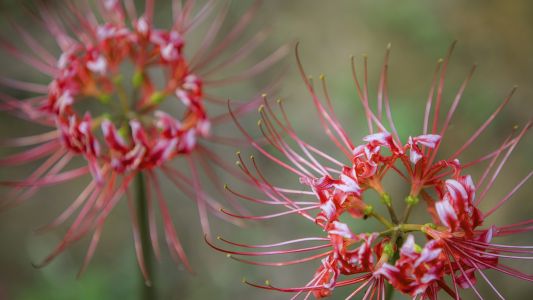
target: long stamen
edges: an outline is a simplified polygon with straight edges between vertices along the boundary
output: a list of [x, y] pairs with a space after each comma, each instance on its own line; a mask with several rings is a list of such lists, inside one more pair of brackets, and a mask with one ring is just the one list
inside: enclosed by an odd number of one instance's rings
[[438, 83], [436, 102], [433, 118], [433, 124], [431, 132], [436, 134], [437, 130], [438, 123], [440, 112], [440, 108], [441, 104], [444, 85], [444, 82], [448, 64], [452, 53], [455, 47], [456, 43], [456, 41], [454, 41], [450, 47], [442, 65], [441, 75], [439, 79], [439, 85]]

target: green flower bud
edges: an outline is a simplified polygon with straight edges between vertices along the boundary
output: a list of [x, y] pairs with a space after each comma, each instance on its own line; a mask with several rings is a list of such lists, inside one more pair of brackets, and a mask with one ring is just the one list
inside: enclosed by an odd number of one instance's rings
[[161, 92], [155, 92], [151, 95], [150, 99], [150, 103], [154, 104], [156, 105], [161, 103], [165, 98], [165, 94]]
[[392, 201], [390, 195], [387, 193], [383, 193], [381, 196], [381, 202], [387, 206], [387, 207], [391, 207], [392, 205]]
[[406, 196], [405, 202], [409, 205], [415, 205], [419, 202], [419, 198], [411, 195], [410, 194], [407, 198]]

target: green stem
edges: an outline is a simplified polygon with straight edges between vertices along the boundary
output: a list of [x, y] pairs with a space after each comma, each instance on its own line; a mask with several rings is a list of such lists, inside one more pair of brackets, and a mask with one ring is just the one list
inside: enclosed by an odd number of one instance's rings
[[383, 250], [383, 253], [376, 265], [378, 269], [382, 264], [388, 262], [390, 258], [394, 255], [394, 247], [400, 235], [400, 230], [395, 230], [393, 233], [389, 243], [385, 244], [385, 246]]
[[116, 83], [115, 86], [117, 90], [117, 96], [118, 94], [119, 101], [123, 110], [124, 114], [128, 114], [130, 110], [127, 93], [125, 88], [124, 87], [121, 83]]
[[413, 205], [408, 204], [404, 212], [404, 215], [402, 220], [402, 224], [407, 222], [409, 218]]
[[149, 229], [148, 214], [145, 180], [142, 172], [138, 172], [135, 179], [136, 189], [137, 214], [140, 230], [140, 234], [143, 256], [146, 272], [152, 281], [148, 283], [142, 274], [141, 275], [140, 296], [142, 300], [149, 300], [156, 299], [155, 288], [153, 284], [154, 280], [153, 252], [151, 246]]
[[383, 231], [379, 233], [381, 237], [382, 236], [392, 236], [396, 231], [400, 231], [404, 233], [415, 231], [422, 231], [422, 227], [426, 225], [414, 224], [401, 224], [396, 226], [395, 226]]
[[406, 223], [407, 222], [413, 206], [417, 204], [419, 201], [419, 197], [410, 195], [406, 197], [405, 201], [407, 205], [406, 209], [404, 213], [404, 216], [402, 220], [402, 223]]
[[418, 231], [422, 231], [422, 227], [425, 225], [417, 224], [402, 224], [400, 225], [399, 226], [401, 231], [403, 232]]
[[399, 221], [397, 216], [392, 206], [392, 202], [391, 198], [389, 194], [384, 192], [380, 195], [381, 197], [381, 202], [386, 206], [392, 221], [395, 224], [399, 224]]
[[394, 226], [393, 224], [384, 217], [381, 215], [375, 212], [372, 212], [368, 215], [375, 218], [384, 225], [388, 228], [393, 228]]
[[398, 218], [393, 208], [391, 207], [393, 206], [387, 206], [388, 211], [392, 221], [393, 221], [394, 224], [399, 224]]
[[388, 300], [392, 300], [394, 298], [394, 294], [395, 290], [393, 286], [391, 284], [387, 283], [387, 289], [385, 295], [385, 299]]

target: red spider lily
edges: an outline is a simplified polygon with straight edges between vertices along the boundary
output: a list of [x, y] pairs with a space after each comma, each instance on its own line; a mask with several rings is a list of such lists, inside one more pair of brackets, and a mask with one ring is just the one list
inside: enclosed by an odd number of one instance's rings
[[[27, 99], [16, 99], [4, 94], [0, 95], [3, 109], [25, 120], [52, 129], [44, 134], [1, 141], [4, 146], [30, 148], [0, 160], [0, 166], [17, 165], [45, 159], [44, 163], [24, 180], [2, 182], [14, 188], [1, 206], [17, 204], [35, 194], [40, 188], [65, 182], [90, 173], [92, 180], [73, 203], [55, 220], [42, 229], [54, 229], [78, 213], [63, 239], [41, 265], [45, 265], [66, 248], [81, 238], [92, 233], [92, 239], [81, 273], [92, 257], [109, 213], [126, 194], [131, 213], [135, 246], [140, 266], [146, 276], [140, 239], [139, 221], [128, 188], [137, 174], [144, 173], [148, 184], [147, 214], [150, 236], [155, 254], [159, 256], [159, 238], [155, 216], [158, 206], [163, 220], [165, 238], [172, 256], [179, 262], [189, 266], [175, 229], [165, 197], [161, 191], [159, 173], [163, 173], [187, 196], [196, 200], [203, 230], [209, 233], [208, 212], [227, 219], [220, 211], [221, 204], [205, 193], [199, 179], [203, 172], [213, 186], [220, 186], [216, 168], [231, 172], [218, 153], [210, 149], [213, 144], [240, 144], [239, 139], [216, 135], [210, 128], [231, 119], [228, 113], [217, 115], [210, 114], [212, 106], [225, 105], [225, 101], [207, 92], [205, 88], [233, 83], [259, 74], [280, 60], [287, 53], [284, 46], [248, 69], [220, 78], [217, 74], [246, 57], [265, 40], [265, 32], [259, 32], [249, 41], [242, 44], [239, 39], [254, 17], [260, 3], [255, 3], [224, 36], [220, 31], [230, 6], [226, 2], [217, 14], [213, 0], [196, 9], [194, 0], [172, 2], [173, 25], [167, 29], [157, 28], [153, 22], [154, 0], [146, 0], [144, 13], [139, 14], [132, 0], [118, 1], [98, 1], [96, 10], [88, 5], [67, 3], [61, 12], [55, 13], [42, 4], [36, 20], [54, 37], [61, 55], [54, 55], [25, 30], [14, 24], [16, 30], [35, 55], [17, 48], [6, 40], [0, 40], [1, 47], [13, 57], [50, 77], [49, 85], [44, 85], [0, 77], [0, 83], [6, 87], [35, 94]], [[194, 29], [208, 18], [213, 19], [193, 57], [186, 56], [188, 35], [194, 34]], [[261, 98], [241, 103], [237, 113], [245, 113], [260, 104]], [[180, 157], [187, 163], [189, 172], [179, 169], [170, 163]], [[73, 170], [71, 164], [76, 157], [84, 157], [88, 164]], [[230, 50], [237, 45], [243, 45], [235, 53]], [[238, 209], [234, 202], [229, 203]]]
[[[238, 165], [254, 185], [267, 199], [244, 195], [226, 187], [233, 195], [251, 202], [270, 205], [284, 211], [262, 216], [246, 216], [225, 212], [232, 216], [243, 219], [268, 219], [289, 215], [299, 215], [314, 223], [325, 233], [325, 237], [307, 237], [274, 244], [249, 245], [218, 238], [229, 246], [252, 249], [252, 251], [234, 251], [207, 241], [215, 249], [228, 253], [235, 260], [257, 265], [281, 266], [321, 261], [315, 273], [303, 287], [287, 288], [244, 282], [259, 288], [295, 293], [293, 299], [301, 296], [306, 299], [313, 295], [317, 298], [329, 296], [336, 287], [355, 286], [347, 299], [362, 293], [364, 299], [385, 299], [387, 286], [418, 299], [436, 299], [440, 291], [460, 300], [462, 289], [470, 288], [482, 299], [475, 285], [476, 275], [480, 275], [492, 288], [499, 297], [504, 298], [485, 275], [484, 270], [491, 269], [527, 281], [533, 281], [533, 277], [504, 264], [503, 259], [531, 260], [532, 247], [495, 244], [491, 242], [493, 237], [532, 231], [532, 219], [509, 225], [483, 227], [489, 216], [510, 199], [531, 176], [531, 172], [489, 211], [483, 213], [478, 205], [484, 199], [513, 150], [531, 126], [530, 120], [516, 136], [509, 137], [496, 149], [471, 162], [462, 163], [456, 158], [476, 140], [509, 101], [514, 89], [482, 126], [451, 156], [437, 160], [437, 154], [449, 124], [472, 73], [459, 89], [443, 122], [439, 122], [444, 80], [453, 44], [445, 60], [439, 60], [427, 101], [422, 134], [409, 137], [405, 144], [401, 141], [393, 121], [387, 89], [389, 48], [381, 73], [377, 97], [377, 111], [371, 110], [367, 82], [367, 59], [364, 60], [364, 83], [360, 84], [353, 59], [352, 64], [354, 81], [368, 122], [369, 134], [360, 145], [353, 142], [336, 117], [324, 79], [321, 75], [325, 101], [322, 101], [304, 71], [296, 47], [296, 55], [300, 72], [318, 113], [319, 119], [327, 136], [346, 157], [338, 159], [302, 140], [296, 133], [280, 100], [278, 115], [268, 101], [259, 109], [260, 117], [259, 127], [265, 138], [278, 153], [272, 154], [254, 140], [234, 118], [240, 129], [258, 151], [290, 173], [297, 176], [302, 187], [292, 188], [276, 185], [264, 176], [253, 156], [250, 164], [246, 163], [238, 152]], [[382, 181], [385, 175], [398, 177], [410, 187], [405, 199], [403, 214], [397, 214], [395, 208], [401, 205], [383, 188]], [[412, 209], [422, 197], [427, 209], [427, 223], [421, 224], [408, 223]], [[382, 215], [365, 201], [367, 192], [373, 190], [378, 193], [391, 218]], [[362, 233], [348, 224], [359, 224], [368, 218], [375, 218], [385, 228], [369, 233]], [[305, 257], [292, 260], [271, 261], [247, 260], [243, 256], [257, 257], [307, 252]], [[489, 164], [476, 184], [467, 172], [472, 166], [480, 166], [485, 162]], [[417, 245], [411, 232], [418, 232], [425, 236], [425, 244]], [[301, 245], [291, 249], [280, 248], [288, 245]]]

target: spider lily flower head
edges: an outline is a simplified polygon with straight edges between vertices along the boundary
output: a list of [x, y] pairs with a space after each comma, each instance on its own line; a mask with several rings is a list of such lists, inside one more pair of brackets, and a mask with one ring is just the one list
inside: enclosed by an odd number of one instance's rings
[[[90, 173], [92, 180], [66, 211], [44, 229], [54, 228], [78, 213], [63, 240], [43, 263], [47, 263], [75, 241], [91, 233], [93, 237], [82, 271], [93, 254], [106, 219], [111, 211], [126, 194], [133, 220], [133, 234], [140, 266], [144, 268], [135, 207], [127, 190], [136, 175], [143, 173], [148, 184], [148, 215], [151, 239], [155, 253], [159, 255], [159, 240], [154, 210], [159, 207], [164, 225], [164, 232], [171, 254], [188, 267], [188, 263], [176, 233], [165, 198], [161, 190], [157, 173], [162, 173], [187, 196], [196, 199], [203, 231], [209, 233], [208, 211], [228, 220], [219, 210], [222, 205], [204, 192], [199, 178], [205, 174], [213, 186], [220, 186], [214, 169], [230, 170], [211, 145], [243, 143], [237, 138], [217, 135], [211, 128], [231, 119], [228, 113], [216, 115], [214, 106], [226, 105], [224, 98], [209, 94], [209, 87], [231, 84], [258, 75], [280, 60], [286, 54], [286, 47], [282, 47], [248, 69], [222, 75], [220, 71], [227, 70], [247, 56], [265, 40], [265, 32], [260, 32], [243, 44], [240, 38], [258, 10], [258, 2], [252, 5], [225, 35], [221, 30], [229, 8], [229, 3], [218, 6], [212, 0], [197, 9], [193, 0], [172, 2], [172, 25], [168, 28], [159, 28], [153, 23], [155, 0], [146, 0], [144, 12], [137, 11], [134, 1], [98, 1], [96, 6], [67, 3], [62, 11], [53, 12], [43, 4], [37, 19], [55, 40], [60, 51], [57, 55], [20, 26], [13, 25], [29, 49], [18, 48], [6, 40], [0, 40], [0, 47], [10, 55], [51, 78], [47, 85], [0, 77], [0, 85], [34, 94], [26, 99], [16, 99], [1, 93], [3, 109], [25, 120], [51, 129], [44, 134], [1, 141], [3, 146], [31, 147], [0, 160], [0, 166], [19, 165], [39, 160], [46, 161], [24, 180], [1, 182], [14, 188], [3, 206], [16, 204], [30, 197], [42, 187], [62, 183]], [[209, 18], [213, 20], [207, 28], [199, 49], [190, 58], [185, 52], [189, 35], [195, 34], [197, 26]], [[238, 106], [239, 115], [260, 105], [262, 99], [258, 96]], [[188, 171], [179, 169], [170, 163], [181, 158], [188, 166]], [[73, 168], [72, 163], [79, 156], [88, 161], [85, 166]], [[236, 45], [243, 45], [237, 52], [231, 52]], [[278, 83], [274, 82], [266, 90], [273, 88]]]
[[[508, 225], [493, 224], [489, 217], [511, 198], [531, 177], [532, 171], [501, 200], [489, 200], [488, 194], [510, 155], [532, 125], [530, 120], [519, 132], [514, 132], [497, 147], [471, 162], [463, 163], [457, 159], [481, 134], [509, 101], [514, 89], [479, 128], [450, 156], [437, 154], [449, 124], [472, 74], [470, 73], [455, 95], [444, 120], [439, 120], [441, 108], [444, 104], [442, 93], [446, 71], [453, 44], [446, 58], [439, 61], [431, 85], [421, 132], [411, 134], [405, 142], [400, 139], [393, 121], [387, 89], [389, 49], [388, 47], [379, 82], [375, 111], [371, 107], [366, 79], [363, 83], [359, 81], [354, 59], [352, 62], [353, 78], [368, 124], [369, 133], [359, 144], [353, 141], [337, 119], [327, 88], [325, 77], [321, 76], [323, 91], [323, 99], [309, 80], [301, 64], [297, 46], [296, 55], [300, 72], [310, 94], [324, 132], [345, 157], [338, 158], [299, 138], [280, 100], [278, 114], [268, 101], [259, 109], [260, 117], [259, 128], [277, 154], [269, 152], [235, 121], [243, 133], [260, 153], [299, 180], [300, 187], [289, 187], [275, 184], [264, 175], [253, 156], [250, 163], [246, 162], [239, 152], [237, 164], [255, 186], [266, 198], [244, 195], [227, 186], [228, 191], [238, 197], [256, 204], [272, 206], [281, 212], [261, 216], [243, 215], [230, 212], [225, 213], [240, 219], [261, 220], [287, 216], [299, 216], [318, 227], [319, 235], [270, 244], [250, 245], [218, 237], [225, 247], [206, 239], [213, 248], [227, 253], [235, 260], [256, 265], [282, 266], [306, 263], [316, 263], [316, 271], [302, 286], [290, 288], [276, 287], [269, 282], [265, 285], [244, 281], [250, 285], [264, 289], [295, 293], [293, 298], [324, 297], [332, 295], [338, 287], [352, 287], [347, 300], [361, 294], [364, 299], [384, 299], [387, 286], [418, 299], [435, 299], [443, 293], [459, 300], [464, 289], [469, 289], [482, 298], [476, 286], [476, 278], [486, 281], [498, 297], [504, 298], [483, 272], [490, 269], [527, 281], [533, 281], [532, 276], [505, 264], [506, 259], [530, 260], [532, 246], [501, 245], [493, 242], [493, 238], [531, 231], [532, 219]], [[402, 201], [387, 192], [382, 182], [384, 176], [397, 178], [406, 184], [408, 193]], [[300, 253], [304, 257], [277, 261], [251, 260], [245, 257], [279, 256]], [[413, 206], [425, 205], [425, 223], [411, 223]], [[373, 218], [383, 227], [370, 232], [359, 232], [360, 223]], [[368, 193], [376, 193], [380, 196], [383, 213], [367, 201]], [[475, 166], [484, 167], [481, 177], [474, 179], [468, 170]], [[492, 201], [492, 208], [484, 212], [478, 205], [483, 201]], [[365, 56], [363, 77], [367, 78], [367, 60]], [[403, 207], [403, 213], [396, 212]]]

